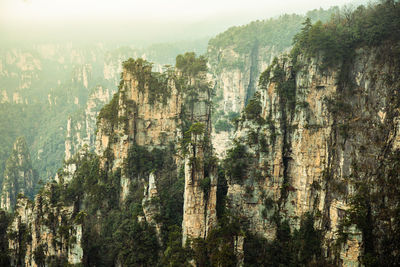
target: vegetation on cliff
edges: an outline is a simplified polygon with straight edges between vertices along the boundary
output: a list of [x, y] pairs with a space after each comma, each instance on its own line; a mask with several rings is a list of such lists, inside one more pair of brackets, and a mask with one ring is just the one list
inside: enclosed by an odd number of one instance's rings
[[303, 29], [293, 38], [294, 48], [292, 53], [302, 53], [303, 55], [315, 57], [323, 56], [322, 67], [327, 67], [338, 66], [347, 70], [345, 65], [350, 63], [355, 54], [355, 49], [364, 46], [378, 46], [385, 42], [395, 43], [400, 40], [400, 33], [398, 25], [400, 24], [400, 2], [392, 0], [383, 0], [375, 5], [371, 5], [366, 7], [362, 5], [353, 11], [348, 10], [338, 13], [330, 20], [325, 24], [319, 21], [313, 25], [308, 17], [303, 24]]
[[[295, 82], [290, 81], [290, 76], [296, 78], [296, 72], [303, 73], [307, 58], [317, 59], [317, 69], [323, 73], [337, 73], [336, 80], [337, 90], [334, 95], [325, 99], [325, 104], [332, 117], [333, 141], [329, 142], [329, 163], [323, 175], [325, 185], [324, 191], [330, 201], [347, 197], [351, 208], [344, 213], [339, 230], [340, 236], [336, 245], [340, 247], [346, 243], [347, 238], [353, 234], [355, 227], [361, 232], [362, 242], [362, 254], [359, 261], [366, 266], [395, 266], [399, 264], [397, 240], [399, 235], [397, 209], [399, 200], [391, 194], [398, 194], [397, 186], [389, 186], [388, 180], [397, 185], [400, 178], [395, 163], [399, 148], [392, 147], [394, 141], [392, 137], [388, 136], [388, 132], [396, 132], [396, 125], [393, 120], [398, 114], [398, 94], [399, 78], [393, 73], [398, 73], [400, 62], [398, 61], [400, 36], [398, 31], [400, 6], [398, 1], [381, 1], [377, 4], [366, 7], [362, 6], [353, 11], [348, 10], [337, 14], [327, 23], [318, 22], [313, 24], [307, 19], [302, 30], [294, 39], [294, 46], [285, 70], [276, 61], [260, 76], [260, 88], [268, 90], [272, 83], [280, 98], [284, 100], [281, 104], [289, 104], [284, 110], [291, 110], [290, 114], [294, 114], [298, 108], [307, 110], [307, 103], [297, 102]], [[379, 84], [380, 92], [378, 98], [362, 107], [356, 107], [363, 89], [354, 87], [357, 78], [351, 73], [356, 67], [354, 63], [357, 55], [362, 54], [363, 49], [368, 49], [381, 56], [372, 63], [381, 66], [385, 61], [391, 73], [378, 82], [375, 71], [368, 72], [373, 82]], [[350, 163], [350, 175], [345, 177], [338, 173], [339, 164], [335, 162], [346, 149], [344, 144], [361, 154], [351, 156], [347, 159]], [[371, 124], [378, 116], [375, 105], [380, 105], [387, 115], [379, 124]], [[282, 111], [281, 132], [290, 131], [289, 127], [282, 127], [285, 115]], [[322, 222], [326, 229], [330, 227], [324, 215]], [[308, 130], [321, 125], [306, 125]], [[286, 59], [280, 58], [279, 62], [283, 63]], [[320, 86], [318, 90], [323, 90], [325, 86]], [[367, 171], [378, 168], [379, 171]], [[374, 115], [365, 116], [369, 112]], [[322, 214], [314, 214], [315, 218]], [[368, 133], [363, 132], [368, 128]]]
[[[243, 262], [245, 266], [328, 266], [341, 263], [336, 249], [345, 246], [347, 237], [353, 233], [351, 229], [359, 229], [362, 237], [360, 262], [367, 266], [396, 266], [400, 264], [400, 175], [400, 154], [398, 149], [392, 149], [396, 135], [400, 104], [398, 90], [400, 83], [398, 75], [400, 68], [398, 57], [399, 25], [399, 2], [385, 1], [373, 7], [359, 8], [351, 13], [336, 16], [326, 24], [305, 22], [303, 30], [294, 38], [294, 48], [290, 56], [278, 59], [261, 75], [259, 84], [264, 96], [273, 89], [274, 107], [266, 110], [260, 93], [250, 100], [237, 122], [245, 134], [236, 140], [219, 166], [211, 148], [209, 118], [211, 87], [206, 78], [207, 62], [204, 57], [189, 53], [177, 56], [175, 69], [169, 67], [163, 74], [152, 71], [152, 64], [142, 59], [129, 59], [123, 63], [128, 75], [134, 75], [139, 93], [147, 92], [151, 104], [164, 106], [173, 85], [184, 99], [181, 107], [179, 144], [171, 143], [140, 145], [129, 135], [137, 129], [116, 134], [120, 102], [126, 104], [121, 84], [120, 91], [100, 113], [99, 119], [112, 135], [102, 158], [87, 151], [75, 155], [58, 173], [59, 182], [50, 183], [41, 190], [35, 203], [40, 211], [36, 223], [51, 233], [54, 247], [61, 248], [62, 256], [47, 256], [46, 246], [39, 245], [32, 254], [38, 265], [67, 264], [65, 253], [77, 242], [75, 226], [82, 226], [81, 245], [83, 249], [82, 265], [87, 266], [189, 266], [194, 262], [199, 266], [234, 266]], [[297, 76], [304, 68], [300, 64], [307, 56], [321, 59], [320, 69], [338, 68], [344, 76], [339, 76], [337, 92], [323, 103], [332, 130], [326, 141], [327, 163], [320, 163], [327, 169], [315, 171], [321, 176], [321, 183], [314, 181], [306, 197], [317, 199], [302, 216], [293, 216], [296, 202], [289, 197], [295, 189], [288, 171], [298, 162], [293, 162], [292, 136], [298, 126], [294, 121], [301, 111], [308, 109], [308, 103], [300, 100]], [[182, 247], [183, 198], [185, 187], [185, 169], [183, 159], [190, 155], [191, 171], [199, 171], [202, 179], [198, 181], [202, 196], [210, 194], [213, 174], [218, 176], [216, 207], [218, 222], [203, 238], [191, 239]], [[357, 47], [388, 45], [386, 60], [391, 64], [393, 75], [387, 74], [381, 92], [365, 101], [361, 98], [362, 108], [355, 108], [360, 92], [344, 88], [355, 79], [348, 73]], [[18, 229], [6, 237], [5, 229], [11, 219], [0, 211], [0, 265], [9, 263], [7, 238], [17, 244], [13, 256], [21, 265], [33, 238], [28, 225], [18, 222]], [[274, 27], [275, 21], [270, 20], [227, 31], [240, 39], [235, 50], [245, 52], [255, 35], [266, 40], [271, 36], [259, 36], [258, 28]], [[331, 228], [329, 218], [333, 200], [343, 200], [350, 205], [339, 217], [341, 224], [332, 239], [326, 239], [326, 234]], [[121, 153], [116, 145], [124, 141], [129, 143], [127, 154], [119, 168], [112, 168], [114, 158], [108, 155]], [[350, 176], [341, 177], [339, 153], [346, 154]], [[289, 23], [300, 16], [287, 16], [279, 19], [281, 24]], [[259, 227], [269, 232], [260, 232], [249, 225], [255, 216]], [[312, 193], [324, 190], [324, 208], [319, 207], [320, 195]], [[217, 45], [228, 45], [221, 36], [213, 41]], [[384, 108], [385, 115], [376, 116], [376, 106]], [[126, 198], [121, 198], [123, 187], [127, 184], [129, 188]], [[253, 214], [246, 210], [241, 215], [241, 208], [256, 207]], [[150, 178], [153, 174], [156, 186], [150, 191]], [[386, 26], [392, 31], [393, 35], [380, 28]], [[277, 154], [267, 162], [270, 151]], [[66, 207], [70, 208], [68, 214], [60, 212]], [[220, 122], [221, 130], [230, 127]], [[204, 205], [214, 204], [203, 198]], [[126, 116], [123, 121], [137, 119]], [[304, 132], [311, 129], [302, 124]], [[272, 108], [278, 115], [272, 118]], [[278, 40], [277, 45], [287, 45]], [[207, 217], [207, 211], [200, 216]], [[315, 89], [323, 92], [323, 87]]]
[[38, 181], [38, 176], [35, 170], [33, 170], [29, 151], [24, 137], [19, 137], [15, 142], [10, 156], [6, 163], [4, 174], [4, 179], [1, 192], [1, 208], [11, 211], [14, 209], [19, 193], [24, 194], [31, 199], [33, 199]]
[[293, 14], [286, 14], [276, 18], [260, 21], [255, 21], [245, 25], [233, 27], [215, 37], [209, 41], [209, 46], [214, 47], [229, 47], [233, 46], [238, 53], [246, 53], [250, 51], [256, 41], [259, 46], [275, 46], [278, 51], [281, 51], [291, 45], [291, 41], [293, 37], [301, 28], [301, 22], [307, 17], [315, 21], [319, 20], [324, 21], [328, 20], [333, 13], [338, 12], [339, 8], [338, 7], [334, 7], [325, 11], [324, 9], [310, 11], [304, 16]]

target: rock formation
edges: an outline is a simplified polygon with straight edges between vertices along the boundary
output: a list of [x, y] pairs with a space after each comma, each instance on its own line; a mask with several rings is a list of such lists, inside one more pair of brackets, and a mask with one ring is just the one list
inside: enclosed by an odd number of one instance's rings
[[[389, 1], [375, 6], [357, 9], [354, 14], [358, 22], [353, 25], [341, 17], [325, 25], [319, 22], [314, 25], [307, 19], [301, 32], [296, 36], [293, 49], [272, 59], [273, 55], [284, 50], [288, 46], [268, 45], [263, 38], [282, 35], [277, 30], [273, 36], [259, 30], [260, 22], [241, 28], [233, 28], [222, 36], [235, 38], [234, 32], [241, 32], [238, 46], [229, 38], [210, 42], [209, 58], [215, 85], [216, 117], [212, 118], [212, 91], [205, 57], [189, 53], [177, 56], [175, 68], [167, 67], [160, 73], [153, 71], [152, 64], [142, 59], [125, 61], [118, 91], [98, 114], [95, 152], [87, 147], [76, 152], [71, 146], [73, 137], [83, 144], [82, 135], [72, 134], [72, 124], [68, 124], [69, 156], [53, 181], [42, 188], [33, 202], [20, 196], [8, 232], [11, 265], [82, 264], [86, 266], [187, 266], [191, 265], [206, 266], [396, 266], [400, 264], [399, 249], [400, 161], [399, 88], [400, 84], [399, 37], [396, 32], [400, 8], [400, 3]], [[300, 16], [284, 16], [278, 22], [293, 31], [288, 20], [299, 20]], [[393, 29], [394, 35], [375, 31], [379, 27]], [[382, 18], [384, 23], [370, 28], [376, 17]], [[223, 121], [232, 115], [240, 115], [227, 124]], [[212, 143], [217, 143], [219, 159], [215, 155]], [[220, 139], [212, 130], [221, 126]], [[93, 121], [96, 112], [88, 112], [89, 120]], [[231, 138], [229, 149], [224, 139]], [[220, 44], [231, 43], [222, 50]], [[275, 29], [273, 19], [268, 25]], [[242, 37], [257, 36], [256, 40]], [[251, 35], [247, 29], [256, 29]], [[116, 75], [108, 73], [112, 80]]]
[[397, 132], [396, 102], [390, 100], [396, 93], [391, 80], [387, 81], [382, 72], [391, 73], [397, 68], [394, 61], [381, 59], [381, 55], [392, 48], [384, 46], [377, 48], [359, 48], [349, 70], [346, 85], [337, 82], [340, 69], [321, 69], [320, 60], [300, 57], [294, 67], [290, 56], [282, 56], [263, 73], [261, 79], [261, 88], [243, 112], [235, 137], [235, 146], [231, 152], [244, 143], [250, 160], [243, 180], [237, 181], [235, 175], [230, 176], [227, 196], [229, 207], [238, 217], [245, 218], [248, 222], [250, 231], [271, 240], [276, 238], [276, 223], [274, 216], [287, 221], [292, 229], [299, 229], [301, 220], [307, 212], [314, 215], [315, 226], [323, 231], [324, 247], [327, 256], [333, 258], [338, 265], [349, 266], [357, 266], [361, 251], [362, 237], [360, 229], [351, 227], [344, 229], [347, 239], [339, 242], [340, 235], [343, 231], [341, 223], [349, 207], [350, 195], [354, 193], [356, 185], [365, 182], [364, 177], [373, 180], [379, 178], [366, 169], [377, 169], [381, 163], [378, 151], [388, 150], [384, 153], [390, 154], [398, 147]]
[[2, 185], [1, 198], [1, 208], [8, 211], [12, 211], [17, 201], [18, 194], [23, 194], [32, 198], [34, 193], [34, 189], [37, 178], [32, 166], [29, 152], [24, 138], [20, 137], [15, 142], [10, 156], [6, 163], [6, 166], [4, 174], [4, 180]]
[[81, 114], [76, 114], [68, 118], [66, 130], [67, 135], [65, 139], [65, 160], [69, 160], [72, 156], [85, 146], [93, 150], [95, 143], [95, 139], [96, 125], [97, 117], [102, 107], [109, 102], [116, 90], [110, 90], [98, 85], [94, 91], [89, 97], [86, 103], [86, 107]]
[[315, 21], [319, 20], [324, 21], [330, 18], [331, 14], [337, 12], [337, 7], [326, 10], [316, 10], [308, 12], [306, 16], [292, 15], [284, 15], [276, 19], [253, 22], [249, 24], [238, 27], [233, 27], [211, 39], [209, 43], [207, 54], [209, 60], [210, 70], [210, 74], [215, 82], [215, 96], [213, 99], [215, 110], [213, 116], [213, 123], [215, 127], [213, 130], [213, 144], [219, 157], [224, 157], [226, 151], [231, 145], [231, 140], [233, 136], [233, 128], [230, 121], [239, 115], [256, 91], [260, 74], [271, 64], [274, 58], [283, 52], [289, 50], [292, 44], [292, 40], [295, 35], [301, 28], [301, 24], [307, 17]]
[[[210, 124], [209, 87], [204, 70], [192, 70], [190, 64], [186, 57], [194, 58], [194, 54], [189, 53], [183, 57], [181, 66], [164, 74], [153, 73], [150, 64], [142, 59], [126, 61], [119, 90], [108, 105], [103, 108], [98, 116], [97, 128], [96, 155], [92, 155], [87, 148], [68, 158], [63, 169], [57, 173], [55, 181], [44, 188], [36, 197], [33, 204], [23, 197], [19, 200], [15, 218], [11, 224], [9, 232], [15, 237], [10, 240], [11, 258], [13, 265], [23, 264], [32, 265], [48, 264], [52, 262], [71, 263], [87, 262], [94, 256], [85, 254], [86, 241], [82, 239], [85, 235], [95, 235], [100, 233], [107, 217], [104, 210], [113, 209], [125, 211], [134, 200], [141, 208], [133, 218], [138, 227], [154, 227], [159, 246], [163, 245], [162, 230], [164, 226], [159, 220], [164, 211], [161, 210], [160, 201], [169, 201], [168, 196], [160, 195], [158, 186], [171, 180], [177, 180], [180, 168], [184, 169], [185, 190], [183, 194], [184, 202], [183, 223], [184, 233], [182, 238], [205, 238], [207, 233], [216, 223], [216, 183], [215, 166], [207, 161], [212, 149], [209, 140]], [[99, 199], [99, 193], [89, 192], [96, 189], [95, 185], [84, 187], [92, 179], [101, 186], [108, 180], [116, 179], [118, 185], [112, 183], [113, 188], [108, 194], [112, 196], [118, 195], [116, 205], [111, 198]], [[21, 241], [18, 235], [22, 230], [29, 241]], [[121, 265], [127, 259], [117, 258], [115, 262]], [[94, 199], [103, 203], [101, 208]], [[205, 60], [201, 58], [201, 63], [205, 68]], [[178, 151], [177, 143], [181, 144]], [[198, 125], [201, 131], [195, 129]]]

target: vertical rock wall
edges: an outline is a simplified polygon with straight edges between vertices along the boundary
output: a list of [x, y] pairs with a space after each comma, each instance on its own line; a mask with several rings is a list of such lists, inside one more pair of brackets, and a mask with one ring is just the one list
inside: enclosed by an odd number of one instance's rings
[[30, 156], [26, 143], [24, 138], [20, 137], [15, 141], [11, 154], [10, 158], [7, 160], [4, 175], [4, 180], [2, 186], [0, 207], [5, 210], [9, 211], [13, 210], [17, 200], [18, 194], [25, 194], [26, 196], [33, 197], [34, 186], [37, 179], [32, 167]]
[[[339, 224], [349, 206], [349, 196], [353, 191], [354, 183], [364, 180], [354, 180], [356, 172], [359, 179], [374, 179], [374, 174], [367, 170], [379, 168], [380, 162], [379, 156], [382, 149], [387, 146], [395, 148], [397, 144], [386, 137], [395, 135], [397, 118], [387, 118], [385, 114], [393, 114], [396, 108], [391, 101], [393, 90], [385, 77], [394, 72], [391, 60], [381, 60], [379, 55], [384, 53], [385, 47], [370, 49], [359, 49], [348, 73], [348, 83], [341, 84], [336, 81], [341, 69], [321, 70], [319, 60], [300, 58], [298, 64], [300, 68], [295, 70], [289, 58], [282, 56], [270, 70], [268, 84], [259, 90], [259, 100], [262, 108], [260, 116], [262, 120], [250, 120], [244, 116], [235, 137], [240, 143], [245, 144], [256, 160], [255, 172], [248, 172], [249, 176], [241, 183], [230, 180], [227, 196], [230, 207], [236, 215], [247, 219], [251, 231], [272, 240], [275, 236], [275, 227], [272, 217], [274, 213], [280, 214], [281, 218], [289, 221], [292, 228], [297, 229], [303, 214], [307, 212], [312, 213], [316, 219], [315, 226], [323, 231], [326, 252], [329, 257], [336, 257], [338, 263], [347, 266], [357, 266], [362, 244], [360, 231], [354, 228], [347, 229], [348, 238], [338, 251], [333, 247], [338, 237]], [[292, 82], [294, 86], [293, 91], [282, 92], [282, 82]], [[275, 76], [278, 68], [285, 73], [282, 79]]]

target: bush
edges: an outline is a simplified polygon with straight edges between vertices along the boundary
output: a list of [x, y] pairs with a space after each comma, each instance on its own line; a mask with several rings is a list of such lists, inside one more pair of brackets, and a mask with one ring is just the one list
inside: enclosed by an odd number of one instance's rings
[[379, 45], [385, 41], [390, 41], [395, 42], [400, 40], [400, 33], [398, 30], [400, 23], [400, 2], [391, 0], [382, 0], [380, 3], [366, 7], [360, 6], [352, 12], [342, 12], [332, 18], [329, 22], [324, 24], [320, 21], [312, 25], [309, 18], [303, 24], [304, 26], [301, 32], [296, 35], [293, 40], [294, 46], [294, 55], [302, 52], [309, 56], [317, 57], [321, 53], [325, 67], [332, 67], [347, 61], [353, 57], [356, 48], [364, 45], [371, 46], [375, 46]]
[[262, 111], [262, 107], [259, 98], [255, 97], [251, 99], [245, 108], [245, 114], [247, 119], [250, 120], [255, 120], [259, 119]]
[[204, 56], [200, 56], [196, 59], [196, 54], [193, 52], [187, 52], [183, 55], [178, 55], [176, 58], [176, 68], [180, 70], [181, 70], [184, 75], [192, 76], [193, 77], [197, 75], [201, 72], [206, 72], [207, 70], [207, 60]]
[[116, 126], [118, 117], [118, 108], [119, 96], [119, 92], [115, 93], [111, 101], [100, 110], [97, 120], [97, 123], [101, 122], [101, 119], [104, 119], [111, 122], [112, 126], [112, 127]]
[[225, 172], [230, 181], [234, 183], [242, 183], [243, 180], [247, 178], [247, 173], [250, 166], [251, 160], [251, 155], [247, 151], [246, 146], [236, 143], [234, 147], [227, 152], [227, 156], [224, 161], [224, 166]]
[[165, 160], [168, 160], [169, 156], [168, 155], [168, 151], [164, 149], [165, 150], [158, 149], [156, 148], [150, 151], [145, 147], [134, 144], [130, 148], [128, 152], [128, 156], [125, 162], [125, 170], [128, 177], [132, 178], [136, 178], [145, 176], [149, 175], [153, 171], [160, 171], [166, 166]]
[[233, 126], [229, 121], [222, 119], [220, 119], [215, 123], [214, 128], [217, 134], [218, 133], [222, 131], [229, 132], [232, 130]]

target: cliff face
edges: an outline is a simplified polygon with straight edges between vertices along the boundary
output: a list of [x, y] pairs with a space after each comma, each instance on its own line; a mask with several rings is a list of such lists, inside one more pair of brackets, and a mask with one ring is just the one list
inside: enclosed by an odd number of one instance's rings
[[23, 194], [32, 198], [34, 191], [34, 187], [37, 181], [37, 177], [33, 170], [28, 149], [24, 138], [20, 137], [15, 141], [10, 157], [7, 161], [4, 174], [4, 178], [2, 186], [1, 197], [1, 208], [8, 211], [12, 211], [17, 201], [18, 194]]
[[77, 264], [81, 262], [83, 254], [82, 245], [82, 226], [79, 218], [82, 214], [75, 215], [73, 206], [60, 206], [53, 201], [56, 188], [53, 186], [48, 186], [43, 189], [46, 194], [36, 196], [35, 203], [23, 197], [18, 199], [15, 215], [8, 231], [11, 266], [45, 266], [53, 264], [62, 264], [67, 262], [71, 264]]
[[[274, 45], [268, 45], [264, 46], [255, 42], [250, 50], [245, 52], [237, 52], [234, 46], [221, 48], [210, 45], [208, 50], [210, 69], [211, 74], [215, 82], [214, 87], [216, 97], [214, 98], [215, 112], [215, 124], [223, 122], [230, 124], [231, 118], [238, 115], [253, 96], [257, 86], [259, 76], [264, 69], [266, 69], [274, 57], [278, 55], [281, 50], [277, 49]], [[233, 137], [233, 133], [231, 129], [221, 128], [217, 126], [213, 133], [213, 142], [217, 155], [224, 156], [226, 150], [230, 145], [229, 139]]]
[[249, 224], [250, 231], [272, 240], [275, 236], [277, 225], [274, 216], [288, 222], [293, 229], [300, 228], [300, 220], [307, 213], [314, 214], [315, 226], [323, 231], [324, 247], [328, 257], [335, 258], [337, 263], [346, 266], [357, 266], [363, 241], [361, 230], [350, 226], [344, 230], [347, 236], [346, 241], [339, 242], [341, 222], [349, 208], [350, 198], [361, 183], [368, 183], [379, 178], [379, 174], [373, 172], [382, 166], [382, 158], [398, 147], [398, 101], [392, 101], [397, 95], [393, 80], [397, 64], [390, 56], [391, 47], [382, 46], [374, 49], [357, 49], [354, 61], [346, 71], [348, 75], [345, 82], [338, 82], [341, 69], [322, 70], [320, 62], [316, 59], [299, 58], [295, 66], [289, 57], [283, 55], [261, 76], [262, 87], [256, 97], [246, 108], [240, 122], [235, 138], [238, 144], [246, 143], [246, 147], [251, 159], [244, 180], [238, 181], [230, 177], [227, 196], [229, 207], [240, 217], [245, 217]]
[[[129, 145], [134, 143], [141, 146], [167, 146], [168, 143], [176, 141], [179, 121], [179, 116], [181, 113], [181, 96], [172, 81], [168, 81], [169, 92], [165, 92], [165, 103], [160, 102], [150, 99], [150, 88], [139, 88], [138, 77], [131, 71], [124, 69], [122, 76], [122, 83], [119, 92], [114, 97], [113, 102], [116, 117], [103, 117], [99, 116], [96, 149], [97, 154], [103, 156], [107, 149], [110, 148], [114, 159], [112, 169], [121, 168], [124, 160], [127, 156]], [[138, 71], [143, 71], [143, 76], [147, 70], [143, 69]]]
[[70, 158], [85, 144], [90, 145], [94, 143], [96, 118], [99, 111], [117, 89], [122, 69], [121, 62], [130, 57], [146, 57], [158, 62], [157, 67], [161, 70], [161, 64], [172, 64], [177, 52], [186, 49], [205, 46], [204, 41], [201, 45], [197, 43], [187, 44], [174, 44], [172, 47], [166, 44], [141, 49], [115, 46], [98, 43], [81, 46], [73, 44], [33, 44], [10, 48], [6, 47], [0, 51], [0, 117], [4, 118], [0, 122], [0, 128], [10, 128], [14, 130], [0, 135], [0, 145], [5, 149], [0, 151], [0, 176], [3, 175], [5, 163], [12, 148], [13, 141], [19, 136], [25, 136], [32, 155], [32, 164], [44, 180], [51, 179], [62, 165], [62, 160]]
[[[97, 114], [97, 106], [105, 102], [110, 93], [99, 88], [81, 120], [87, 124], [68, 124], [68, 156], [63, 169], [37, 195], [34, 202], [20, 196], [6, 239], [4, 230], [0, 229], [0, 261], [8, 243], [12, 266], [82, 264], [86, 266], [244, 266], [359, 266], [397, 266], [400, 261], [399, 243], [400, 159], [399, 37], [383, 35], [376, 41], [377, 28], [399, 29], [393, 19], [399, 17], [399, 4], [387, 0], [377, 12], [388, 21], [365, 35], [353, 35], [376, 22], [372, 7], [358, 9], [361, 23], [353, 25], [339, 16], [340, 23], [314, 24], [307, 20], [290, 54], [271, 60], [273, 54], [286, 48], [282, 45], [266, 45], [265, 39], [280, 36], [281, 31], [275, 31], [272, 37], [258, 30], [251, 35], [257, 39], [226, 38], [231, 45], [223, 49], [211, 41], [210, 59], [216, 84], [216, 116], [211, 120], [211, 85], [207, 77], [207, 63], [205, 58], [189, 53], [176, 57], [176, 68], [165, 67], [162, 73], [154, 72], [152, 64], [142, 59], [125, 61], [118, 91], [107, 105]], [[96, 148], [78, 149], [82, 144], [92, 145], [93, 119], [97, 115]], [[227, 157], [220, 161], [214, 156], [212, 141], [218, 144]], [[231, 148], [225, 149], [229, 130], [233, 137]], [[277, 23], [284, 26], [285, 20], [302, 18], [297, 16], [286, 16]], [[90, 75], [82, 74], [78, 81], [83, 84]], [[107, 76], [111, 80], [115, 78], [115, 73], [108, 69]], [[258, 82], [258, 73], [267, 66]], [[211, 134], [213, 126], [220, 135]], [[241, 116], [227, 123], [240, 112]], [[242, 31], [240, 27], [227, 32]], [[375, 46], [366, 47], [372, 40]], [[235, 47], [237, 40], [244, 41]]]
[[69, 160], [75, 154], [86, 145], [89, 148], [94, 149], [95, 145], [96, 125], [97, 117], [102, 107], [109, 102], [116, 90], [112, 90], [98, 86], [94, 91], [89, 97], [86, 103], [86, 107], [80, 114], [73, 116], [69, 117], [67, 122], [65, 144], [65, 160]]
[[329, 19], [332, 14], [338, 11], [336, 7], [326, 10], [314, 10], [307, 13], [306, 16], [292, 15], [284, 15], [278, 18], [261, 21], [256, 21], [246, 25], [231, 28], [210, 40], [207, 52], [210, 67], [209, 71], [215, 82], [214, 90], [215, 96], [213, 99], [215, 110], [213, 117], [213, 122], [214, 126], [213, 133], [213, 143], [217, 154], [221, 157], [225, 156], [225, 152], [231, 145], [231, 139], [233, 136], [233, 127], [230, 121], [239, 115], [256, 91], [260, 74], [272, 63], [273, 58], [285, 51], [288, 51], [292, 45], [292, 40], [296, 33], [302, 28], [302, 24], [307, 17], [314, 21], [325, 21]]
[[[206, 156], [212, 152], [208, 139], [210, 130], [210, 93], [207, 80], [204, 73], [193, 74], [192, 72], [180, 69], [173, 74], [170, 70], [166, 70], [167, 80], [155, 82], [149, 67], [137, 62], [130, 62], [130, 64], [125, 64], [120, 89], [113, 99], [115, 107], [114, 112], [117, 117], [108, 117], [104, 113], [99, 116], [96, 151], [104, 160], [102, 164], [114, 170], [122, 167], [121, 186], [121, 194], [120, 198], [122, 202], [130, 195], [129, 189], [134, 179], [143, 179], [147, 189], [145, 193], [146, 198], [151, 197], [150, 189], [157, 191], [156, 187], [157, 181], [161, 179], [155, 172], [146, 177], [132, 177], [124, 166], [129, 160], [129, 150], [134, 146], [145, 147], [149, 150], [159, 149], [163, 150], [172, 144], [181, 143], [178, 154], [172, 155], [173, 160], [178, 168], [184, 167], [185, 185], [183, 215], [183, 242], [186, 242], [187, 237], [195, 238], [200, 237], [204, 238], [209, 229], [216, 224], [216, 179], [215, 174], [209, 171], [210, 166], [205, 166]], [[207, 179], [207, 190], [202, 189], [201, 183]], [[190, 126], [197, 125], [202, 131], [194, 131]], [[145, 215], [149, 214], [146, 209], [159, 210], [145, 206]], [[159, 88], [151, 87], [153, 83], [158, 83]], [[150, 221], [155, 221], [151, 218], [146, 218]], [[151, 203], [147, 199], [145, 203]]]
[[[190, 60], [195, 58], [191, 53], [182, 57], [182, 64], [174, 70], [168, 70], [163, 74], [153, 73], [150, 64], [143, 60], [129, 60], [124, 63], [124, 69], [119, 89], [109, 104], [102, 109], [98, 116], [97, 128], [96, 155], [92, 155], [88, 150], [83, 150], [68, 159], [62, 171], [58, 173], [54, 182], [46, 186], [36, 197], [34, 204], [24, 198], [20, 199], [9, 232], [12, 237], [10, 241], [11, 261], [13, 265], [25, 264], [35, 266], [54, 262], [75, 264], [81, 262], [85, 264], [101, 260], [92, 251], [96, 238], [111, 238], [114, 242], [131, 236], [115, 236], [128, 221], [138, 231], [146, 231], [143, 235], [150, 239], [156, 237], [155, 247], [163, 247], [168, 240], [166, 236], [172, 220], [176, 222], [176, 214], [164, 209], [180, 209], [184, 240], [191, 238], [205, 238], [210, 228], [216, 225], [216, 185], [215, 166], [206, 160], [212, 151], [209, 141], [210, 125], [209, 87], [204, 70], [205, 60], [200, 58], [201, 70], [190, 69]], [[129, 265], [130, 260], [136, 258], [138, 252], [130, 251], [133, 255], [129, 257], [119, 251], [111, 250], [103, 255], [104, 259], [110, 260], [110, 264]], [[180, 184], [179, 179], [183, 182], [181, 194], [182, 201], [171, 199], [167, 192]], [[116, 214], [126, 220], [114, 225]], [[156, 249], [155, 257], [162, 257], [162, 250]], [[118, 227], [116, 232], [106, 231], [107, 227]], [[120, 250], [127, 251], [127, 246]], [[155, 235], [149, 236], [153, 230]]]

